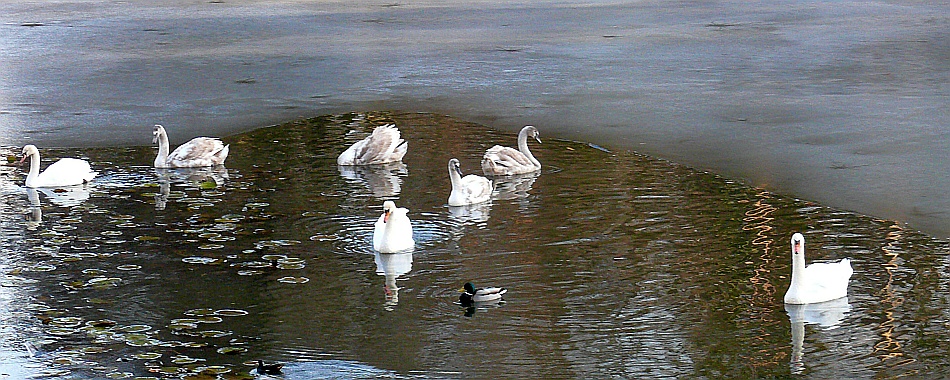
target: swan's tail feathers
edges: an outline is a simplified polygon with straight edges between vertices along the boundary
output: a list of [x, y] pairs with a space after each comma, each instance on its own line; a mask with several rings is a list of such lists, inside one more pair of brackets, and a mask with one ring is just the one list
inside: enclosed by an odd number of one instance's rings
[[229, 153], [229, 144], [223, 147], [220, 151], [215, 154], [216, 160], [215, 165], [223, 165]]

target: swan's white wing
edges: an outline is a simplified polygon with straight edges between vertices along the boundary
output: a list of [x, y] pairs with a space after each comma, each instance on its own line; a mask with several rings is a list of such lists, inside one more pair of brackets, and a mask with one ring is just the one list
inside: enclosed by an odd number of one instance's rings
[[218, 138], [197, 137], [181, 145], [168, 155], [166, 162], [171, 167], [200, 167], [222, 165], [228, 154], [229, 146], [225, 146]]
[[490, 199], [493, 189], [492, 182], [488, 179], [484, 177], [470, 174], [461, 179], [461, 185], [471, 203], [477, 203]]
[[89, 163], [83, 160], [71, 158], [63, 158], [48, 166], [45, 170], [39, 174], [34, 182], [38, 187], [46, 187], [69, 186], [82, 184], [90, 181], [95, 177], [97, 173], [91, 169]]
[[513, 148], [496, 145], [485, 152], [482, 161], [482, 167], [485, 174], [492, 175], [507, 175], [529, 173], [538, 169], [531, 160], [523, 153]]
[[839, 262], [817, 263], [813, 263], [807, 266], [804, 271], [804, 277], [807, 288], [801, 293], [808, 295], [817, 299], [830, 300], [846, 296], [848, 284], [853, 272], [849, 259], [843, 259]]
[[400, 161], [407, 152], [407, 146], [406, 141], [400, 138], [400, 132], [393, 124], [376, 127], [371, 135], [362, 140], [355, 143], [342, 154], [338, 159], [338, 165], [369, 165], [386, 163]]

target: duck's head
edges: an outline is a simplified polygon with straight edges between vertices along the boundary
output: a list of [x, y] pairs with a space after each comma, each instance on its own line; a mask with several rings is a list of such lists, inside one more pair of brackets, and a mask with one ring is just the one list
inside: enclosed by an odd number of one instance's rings
[[476, 292], [475, 286], [470, 282], [466, 282], [463, 287], [461, 291], [465, 292], [466, 293], [474, 295]]
[[792, 253], [795, 255], [802, 254], [804, 251], [804, 236], [800, 233], [793, 234], [791, 239]]
[[153, 138], [152, 142], [153, 144], [158, 143], [161, 135], [165, 134], [165, 131], [162, 125], [155, 124], [153, 131]]
[[393, 201], [385, 201], [383, 206], [384, 214], [383, 222], [388, 224], [388, 221], [393, 212], [396, 208], [396, 207]]
[[22, 156], [19, 162], [22, 163], [26, 160], [26, 158], [35, 154], [39, 153], [37, 148], [33, 145], [27, 145], [23, 147], [21, 155], [23, 155]]

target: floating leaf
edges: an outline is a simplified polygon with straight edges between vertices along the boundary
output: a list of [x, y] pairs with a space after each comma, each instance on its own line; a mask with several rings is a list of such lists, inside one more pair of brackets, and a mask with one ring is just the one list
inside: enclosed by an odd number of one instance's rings
[[202, 331], [197, 334], [200, 336], [206, 338], [219, 338], [231, 335], [233, 333], [217, 330], [205, 330], [207, 331]]
[[301, 284], [309, 282], [309, 279], [305, 277], [298, 277], [288, 276], [286, 277], [282, 277], [277, 280], [279, 282], [284, 283], [297, 284]]
[[72, 328], [82, 325], [83, 319], [79, 317], [59, 317], [57, 318], [53, 318], [49, 323], [51, 325], [59, 327]]
[[192, 309], [185, 312], [184, 313], [185, 315], [194, 316], [206, 316], [213, 315], [215, 314], [215, 310], [208, 308], [200, 308], [198, 309]]
[[242, 347], [237, 347], [230, 346], [226, 347], [218, 348], [217, 352], [221, 354], [231, 355], [236, 354], [243, 353], [247, 351], [247, 349]]
[[232, 309], [223, 309], [215, 312], [215, 315], [220, 316], [229, 317], [242, 316], [247, 315], [250, 313], [244, 310]]
[[122, 279], [113, 277], [98, 277], [96, 278], [90, 279], [87, 283], [88, 286], [99, 287], [118, 286], [121, 283]]
[[133, 358], [143, 360], [152, 360], [157, 359], [162, 357], [162, 354], [153, 352], [148, 352], [144, 353], [140, 353], [132, 355]]
[[147, 325], [141, 324], [132, 325], [124, 326], [118, 329], [118, 331], [129, 333], [139, 333], [151, 330], [153, 328]]
[[111, 349], [106, 347], [92, 346], [90, 347], [84, 347], [81, 351], [85, 354], [98, 354], [111, 351]]
[[221, 259], [205, 257], [186, 257], [181, 260], [185, 263], [194, 264], [215, 265], [223, 263]]

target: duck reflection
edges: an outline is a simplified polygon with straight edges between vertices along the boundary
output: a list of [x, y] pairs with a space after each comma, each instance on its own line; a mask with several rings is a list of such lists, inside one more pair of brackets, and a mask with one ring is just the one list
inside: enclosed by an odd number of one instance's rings
[[398, 277], [411, 271], [412, 267], [412, 252], [396, 253], [385, 253], [375, 252], [376, 273], [385, 277], [384, 293], [385, 297], [384, 309], [388, 311], [393, 311], [398, 303], [398, 292], [399, 288], [396, 283]]
[[386, 164], [365, 166], [338, 166], [339, 171], [341, 176], [350, 181], [363, 184], [367, 187], [375, 197], [391, 197], [400, 194], [401, 188], [402, 177], [408, 175], [407, 166], [401, 162], [395, 162]]
[[542, 172], [537, 170], [536, 172], [510, 176], [497, 176], [492, 179], [495, 186], [495, 190], [492, 198], [501, 200], [520, 199], [527, 197], [535, 182]]
[[792, 374], [802, 374], [805, 368], [803, 357], [804, 331], [805, 324], [816, 324], [820, 327], [829, 330], [837, 328], [851, 309], [847, 296], [835, 300], [819, 303], [794, 305], [785, 303], [785, 309], [789, 316], [791, 324], [792, 346], [792, 353], [790, 361], [790, 366]]
[[490, 201], [477, 204], [458, 206], [448, 206], [450, 216], [462, 222], [469, 222], [476, 223], [488, 221], [490, 217], [491, 203]]

